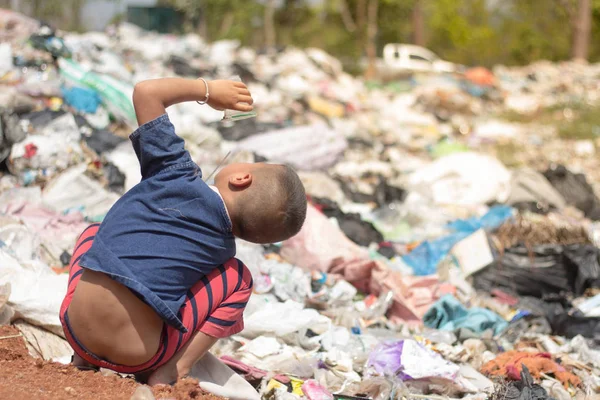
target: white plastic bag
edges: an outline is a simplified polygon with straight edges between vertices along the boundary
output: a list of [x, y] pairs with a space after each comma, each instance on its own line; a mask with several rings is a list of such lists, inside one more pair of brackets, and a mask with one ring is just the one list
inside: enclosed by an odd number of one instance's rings
[[21, 318], [32, 324], [44, 328], [60, 336], [65, 336], [59, 319], [59, 312], [61, 304], [67, 289], [68, 276], [64, 274], [60, 275], [55, 274], [49, 267], [38, 261], [33, 261], [28, 265], [23, 265], [4, 251], [0, 249], [0, 286], [10, 281], [11, 287], [11, 293], [8, 303]]
[[510, 184], [511, 176], [508, 170], [497, 160], [491, 157], [471, 152], [464, 152], [450, 155], [442, 158], [412, 174], [409, 178], [408, 189], [419, 193], [430, 198], [438, 205], [462, 205], [467, 206], [484, 204], [494, 201], [504, 203], [510, 194]]
[[314, 309], [304, 309], [303, 304], [290, 300], [283, 303], [264, 303], [261, 308], [249, 315], [245, 313], [244, 318], [245, 328], [241, 334], [246, 337], [250, 338], [254, 338], [264, 334], [273, 334], [277, 336], [283, 336], [300, 330], [305, 328], [309, 328], [317, 333], [325, 332], [329, 327], [331, 323], [330, 319], [321, 315]]
[[213, 394], [235, 400], [261, 400], [258, 392], [243, 378], [208, 352], [191, 369], [189, 376], [198, 380], [201, 388]]

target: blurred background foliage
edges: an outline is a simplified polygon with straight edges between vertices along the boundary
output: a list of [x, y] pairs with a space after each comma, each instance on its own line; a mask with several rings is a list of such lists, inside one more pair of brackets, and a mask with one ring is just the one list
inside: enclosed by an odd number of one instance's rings
[[[600, 60], [600, 0], [159, 0], [159, 5], [173, 7], [180, 11], [185, 22], [181, 27], [181, 32], [196, 31], [208, 40], [239, 39], [242, 44], [262, 49], [280, 46], [319, 47], [340, 58], [345, 65], [350, 65], [367, 56], [380, 55], [384, 45], [388, 43], [414, 43], [430, 48], [442, 58], [465, 65], [526, 64], [539, 59], [558, 61], [576, 57], [596, 61]], [[63, 28], [82, 30], [86, 28], [77, 25], [77, 9], [87, 0], [21, 0], [30, 3], [35, 18], [60, 20]], [[12, 0], [0, 0], [0, 5], [9, 4]]]

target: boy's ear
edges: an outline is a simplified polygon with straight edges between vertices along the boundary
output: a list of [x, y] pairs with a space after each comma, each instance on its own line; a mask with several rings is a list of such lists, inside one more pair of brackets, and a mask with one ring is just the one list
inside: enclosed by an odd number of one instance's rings
[[236, 173], [232, 174], [229, 178], [229, 184], [233, 186], [234, 188], [238, 189], [242, 189], [248, 186], [252, 183], [252, 174], [249, 172], [239, 172], [241, 173]]

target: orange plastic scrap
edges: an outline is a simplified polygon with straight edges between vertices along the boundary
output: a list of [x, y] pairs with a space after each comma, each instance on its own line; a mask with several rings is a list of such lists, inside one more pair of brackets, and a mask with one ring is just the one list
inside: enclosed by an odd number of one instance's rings
[[493, 360], [487, 363], [481, 368], [481, 372], [487, 375], [498, 376], [505, 376], [515, 380], [519, 380], [523, 364], [527, 367], [534, 378], [540, 379], [542, 374], [551, 375], [561, 382], [566, 389], [569, 385], [578, 386], [581, 384], [581, 380], [576, 376], [554, 361], [549, 353], [534, 353], [514, 351], [509, 351], [501, 354]]
[[476, 84], [483, 86], [491, 86], [495, 84], [496, 80], [494, 74], [490, 70], [483, 67], [476, 67], [470, 69], [466, 71], [465, 76], [467, 79]]

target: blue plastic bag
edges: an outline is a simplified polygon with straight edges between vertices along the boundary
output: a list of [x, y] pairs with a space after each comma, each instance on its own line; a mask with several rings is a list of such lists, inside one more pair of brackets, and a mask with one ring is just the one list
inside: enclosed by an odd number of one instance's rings
[[62, 88], [63, 97], [66, 103], [74, 108], [78, 111], [86, 113], [94, 114], [101, 102], [100, 96], [94, 91], [90, 89], [78, 87], [72, 87], [70, 88]]
[[420, 276], [432, 275], [436, 273], [438, 264], [445, 258], [456, 244], [480, 229], [488, 231], [496, 229], [513, 215], [513, 209], [507, 206], [499, 205], [491, 208], [485, 215], [480, 218], [471, 218], [464, 220], [457, 220], [448, 224], [448, 228], [454, 232], [446, 236], [433, 240], [423, 242], [410, 253], [402, 257], [404, 262], [413, 269], [415, 275]]

